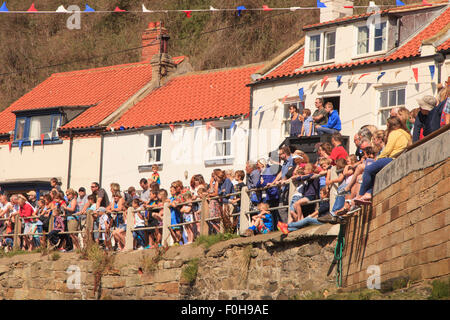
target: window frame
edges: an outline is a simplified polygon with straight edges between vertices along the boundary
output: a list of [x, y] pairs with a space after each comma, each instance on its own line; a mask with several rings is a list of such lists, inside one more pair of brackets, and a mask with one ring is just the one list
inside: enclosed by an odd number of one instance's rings
[[[209, 160], [226, 159], [230, 159], [234, 158], [233, 152], [232, 149], [233, 144], [232, 142], [233, 130], [228, 126], [222, 126], [214, 128], [215, 132], [213, 146], [212, 155]], [[228, 142], [230, 146], [229, 151], [229, 155], [217, 155], [216, 150], [217, 152], [216, 145], [220, 144], [225, 146]], [[217, 131], [221, 129], [222, 135], [222, 140], [217, 140]], [[229, 130], [230, 134], [228, 140], [224, 139], [226, 138], [226, 130]]]
[[[388, 86], [378, 88], [377, 91], [377, 122], [378, 126], [382, 128], [386, 128], [386, 123], [382, 124], [382, 111], [386, 111], [398, 107], [398, 108], [402, 107], [406, 107], [406, 93], [407, 86], [405, 85], [394, 85], [396, 86], [386, 87]], [[390, 106], [389, 105], [389, 92], [391, 92], [392, 91], [396, 91], [396, 105]], [[383, 92], [387, 92], [387, 106], [385, 107], [381, 107], [381, 96]], [[404, 90], [404, 104], [398, 104], [398, 91], [400, 90]]]
[[[14, 133], [14, 138], [12, 146], [18, 146], [20, 141], [22, 141], [22, 145], [26, 146], [34, 144], [41, 144], [41, 140], [40, 135], [38, 138], [34, 137], [30, 137], [31, 121], [34, 117], [50, 116], [50, 132], [45, 132], [46, 136], [44, 138], [44, 144], [59, 143], [63, 142], [59, 138], [58, 130], [63, 124], [63, 113], [53, 112], [50, 113], [46, 112], [39, 113], [33, 112], [29, 113], [24, 113], [16, 114], [16, 119]], [[24, 131], [22, 139], [17, 139], [18, 122], [23, 119], [25, 119], [25, 124]], [[55, 131], [53, 127], [54, 123], [54, 119], [58, 117], [59, 125]]]
[[[354, 26], [354, 43], [353, 58], [357, 59], [358, 58], [366, 57], [367, 56], [378, 55], [386, 53], [389, 39], [389, 34], [388, 29], [389, 25], [387, 19], [385, 18], [380, 20], [380, 25], [384, 25], [384, 32], [385, 36], [383, 44], [383, 48], [381, 50], [375, 51], [375, 34], [376, 26], [375, 21], [368, 26], [367, 25], [367, 19], [363, 22], [357, 23]], [[368, 27], [369, 34], [368, 39], [369, 41], [368, 52], [364, 53], [358, 53], [358, 39], [359, 31], [358, 33], [360, 27]]]
[[[337, 29], [336, 28], [325, 30], [309, 34], [307, 37], [305, 48], [305, 65], [315, 65], [328, 63], [332, 63], [336, 58], [336, 51]], [[319, 35], [319, 60], [315, 61], [311, 61], [310, 58], [311, 42], [311, 38]], [[334, 57], [330, 59], [327, 59], [327, 45], [328, 47], [327, 39], [327, 35], [335, 33], [334, 53]]]
[[282, 127], [282, 137], [286, 138], [290, 136], [290, 123], [291, 119], [290, 115], [289, 110], [290, 105], [295, 104], [297, 105], [298, 111], [300, 116], [305, 108], [303, 103], [301, 102], [304, 102], [306, 98], [306, 94], [303, 101], [300, 101], [300, 99], [295, 100], [283, 103]]
[[[145, 162], [147, 165], [151, 165], [155, 164], [160, 165], [163, 163], [162, 160], [163, 155], [162, 154], [162, 144], [163, 136], [162, 131], [158, 131], [156, 132], [152, 132], [146, 133], [147, 144], [147, 148], [145, 154]], [[149, 158], [150, 154], [150, 151], [154, 150], [158, 150], [159, 148], [160, 152], [160, 157], [159, 161], [155, 161], [151, 162]], [[161, 142], [159, 147], [157, 146], [150, 147], [150, 137], [153, 136], [155, 137], [154, 144], [155, 146], [156, 144], [156, 135], [160, 135], [161, 137]]]
[[[333, 61], [336, 57], [336, 30], [334, 30], [332, 31], [324, 32], [324, 44], [323, 49], [324, 51], [323, 56], [323, 60], [324, 62]], [[334, 41], [333, 48], [334, 46], [333, 54], [333, 58], [327, 58], [328, 54], [328, 49], [329, 45], [327, 39], [327, 35], [331, 35], [329, 34], [334, 34]]]

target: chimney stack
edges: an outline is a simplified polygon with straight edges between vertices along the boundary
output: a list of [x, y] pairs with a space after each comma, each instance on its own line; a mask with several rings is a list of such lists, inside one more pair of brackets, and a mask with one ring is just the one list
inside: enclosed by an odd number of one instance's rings
[[168, 36], [168, 32], [160, 22], [150, 22], [147, 29], [144, 32], [142, 36], [142, 50], [141, 61], [150, 61], [154, 55], [162, 53], [167, 53], [168, 49], [168, 41], [170, 37]]
[[320, 8], [320, 23], [333, 20], [347, 16], [353, 15], [353, 8], [344, 8], [349, 7], [354, 5], [353, 0], [321, 0], [326, 6], [326, 8]]

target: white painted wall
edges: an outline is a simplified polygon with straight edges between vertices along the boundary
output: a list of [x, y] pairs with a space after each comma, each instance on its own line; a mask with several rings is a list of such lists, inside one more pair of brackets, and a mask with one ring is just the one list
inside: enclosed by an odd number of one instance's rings
[[[161, 177], [161, 186], [168, 190], [172, 181], [179, 180], [188, 186], [191, 178], [195, 174], [202, 174], [205, 180], [209, 181], [212, 170], [218, 167], [225, 169], [244, 170], [247, 157], [247, 136], [248, 120], [237, 120], [232, 136], [232, 154], [234, 160], [232, 165], [206, 166], [204, 161], [211, 158], [215, 136], [215, 127], [230, 126], [231, 121], [221, 121], [213, 122], [213, 126], [207, 132], [205, 123], [194, 126], [176, 126], [173, 133], [166, 127], [159, 129], [145, 131], [125, 132], [118, 132], [105, 136], [104, 145], [103, 184], [109, 192], [109, 184], [113, 182], [119, 183], [123, 191], [132, 186], [140, 190], [139, 181], [142, 177], [149, 179], [153, 171], [139, 172], [138, 167], [142, 165], [147, 165], [146, 152], [148, 145], [148, 134], [154, 132], [162, 132], [162, 151], [161, 160], [163, 168], [159, 173]], [[187, 179], [184, 177], [187, 170]]]
[[[298, 97], [298, 89], [304, 87], [305, 107], [310, 109], [313, 113], [315, 109], [314, 102], [317, 97], [340, 96], [340, 116], [342, 124], [342, 134], [349, 136], [352, 142], [353, 136], [361, 126], [368, 124], [379, 126], [378, 103], [379, 98], [378, 93], [380, 89], [404, 85], [406, 89], [406, 107], [410, 110], [418, 106], [416, 100], [424, 95], [436, 95], [437, 67], [433, 80], [431, 80], [429, 65], [435, 65], [432, 58], [411, 62], [402, 62], [356, 69], [352, 71], [305, 75], [295, 79], [281, 80], [255, 86], [253, 90], [253, 116], [259, 106], [264, 106], [258, 114], [253, 119], [250, 158], [255, 160], [261, 157], [266, 157], [269, 152], [275, 150], [283, 140], [283, 130], [282, 126], [283, 114], [282, 100], [284, 96]], [[450, 62], [448, 58], [442, 69], [442, 82], [446, 80], [449, 74]], [[414, 78], [412, 68], [418, 67], [419, 73], [418, 84]], [[325, 75], [329, 76], [327, 83], [321, 88], [321, 82]], [[342, 83], [339, 88], [336, 79], [337, 75], [342, 75]], [[377, 77], [382, 71], [387, 73], [377, 82]], [[355, 146], [350, 142], [350, 152], [355, 152]], [[354, 87], [349, 84], [351, 78], [355, 83]], [[359, 79], [365, 72], [370, 74]]]

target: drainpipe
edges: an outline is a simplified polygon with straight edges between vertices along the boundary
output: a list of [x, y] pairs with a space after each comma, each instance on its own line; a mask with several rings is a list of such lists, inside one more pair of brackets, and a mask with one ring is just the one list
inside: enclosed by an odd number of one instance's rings
[[250, 159], [251, 146], [252, 128], [253, 109], [252, 107], [253, 103], [253, 88], [251, 85], [250, 90], [250, 104], [249, 127], [248, 140], [247, 157], [247, 161], [251, 160]]
[[72, 157], [73, 145], [73, 139], [72, 130], [70, 127], [69, 132], [69, 158], [68, 163], [67, 186], [68, 190], [70, 188], [71, 178]]
[[101, 141], [100, 152], [100, 165], [99, 180], [99, 184], [101, 188], [102, 186], [102, 180], [103, 162], [103, 158], [104, 140], [104, 136], [103, 132], [100, 132]]

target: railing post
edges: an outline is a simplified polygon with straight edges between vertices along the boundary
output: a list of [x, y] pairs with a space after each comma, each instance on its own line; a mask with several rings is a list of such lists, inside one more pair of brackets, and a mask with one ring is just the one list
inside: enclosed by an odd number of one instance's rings
[[85, 236], [86, 242], [85, 247], [88, 248], [90, 247], [93, 241], [93, 233], [92, 235], [93, 227], [93, 218], [92, 211], [90, 210], [86, 213]]
[[53, 230], [54, 222], [54, 217], [53, 213], [50, 217], [49, 222], [48, 233], [49, 233]]
[[239, 224], [240, 222], [239, 233], [242, 235], [248, 229], [249, 225], [249, 219], [246, 213], [250, 211], [250, 196], [248, 192], [248, 187], [244, 186], [241, 190], [241, 198], [240, 215], [239, 220], [240, 218]]
[[132, 229], [134, 226], [134, 220], [135, 222], [134, 215], [134, 209], [131, 207], [127, 209], [127, 219], [126, 224], [127, 222], [126, 230], [125, 245], [125, 249], [126, 251], [131, 250], [133, 250], [133, 241], [134, 243], [133, 237], [133, 233]]
[[162, 240], [161, 242], [164, 247], [167, 243], [167, 245], [170, 246], [173, 244], [173, 240], [170, 232], [169, 227], [171, 224], [171, 212], [169, 207], [169, 203], [165, 202], [167, 203], [164, 203], [163, 221], [163, 225]]
[[14, 235], [13, 238], [13, 250], [17, 250], [20, 249], [20, 236], [17, 235], [21, 233], [21, 231], [22, 221], [20, 216], [18, 213], [15, 217]]
[[205, 219], [209, 218], [208, 201], [207, 203], [206, 197], [202, 199], [201, 205], [200, 220], [200, 235], [207, 235], [209, 234], [209, 230], [208, 225]]

